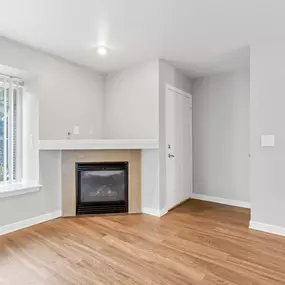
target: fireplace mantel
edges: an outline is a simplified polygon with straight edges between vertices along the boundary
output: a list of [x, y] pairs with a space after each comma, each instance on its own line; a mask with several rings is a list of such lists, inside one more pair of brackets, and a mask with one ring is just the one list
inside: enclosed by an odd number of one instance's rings
[[78, 140], [66, 139], [64, 140], [39, 140], [39, 150], [98, 150], [103, 149], [107, 150], [131, 149], [158, 149], [158, 140], [115, 140], [111, 139], [95, 140]]

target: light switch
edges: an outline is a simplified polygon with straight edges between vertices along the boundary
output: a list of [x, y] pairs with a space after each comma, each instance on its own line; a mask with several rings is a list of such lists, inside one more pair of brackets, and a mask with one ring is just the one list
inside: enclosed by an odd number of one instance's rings
[[74, 126], [73, 133], [75, 135], [79, 135], [80, 131], [80, 130], [79, 126]]
[[275, 136], [273, 135], [262, 135], [261, 138], [261, 146], [266, 147], [273, 147], [275, 144]]

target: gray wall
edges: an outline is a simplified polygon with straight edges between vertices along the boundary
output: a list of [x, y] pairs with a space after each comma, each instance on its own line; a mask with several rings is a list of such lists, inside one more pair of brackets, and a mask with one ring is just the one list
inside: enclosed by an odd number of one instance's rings
[[40, 153], [40, 183], [45, 186], [40, 191], [26, 194], [4, 198], [0, 198], [0, 227], [42, 215], [60, 210], [61, 210], [61, 178], [60, 180], [61, 172], [61, 158], [60, 151], [45, 151]]
[[141, 166], [142, 171], [142, 175], [141, 179], [142, 183], [142, 209], [144, 213], [145, 209], [159, 210], [159, 149], [146, 149], [141, 151], [142, 168]]
[[169, 84], [183, 91], [187, 92], [191, 94], [191, 80], [180, 70], [175, 68], [163, 60], [159, 60], [159, 167], [160, 175], [159, 182], [160, 196], [159, 194], [160, 209], [166, 208], [166, 142], [165, 137], [166, 133], [165, 116], [166, 116], [165, 111], [165, 98], [166, 84]]
[[192, 89], [193, 101], [193, 147], [194, 169], [194, 193], [235, 200], [250, 201], [249, 188], [249, 103], [250, 96], [249, 79], [249, 70], [240, 70], [234, 72], [211, 76], [194, 80]]
[[[32, 93], [23, 100], [32, 110], [25, 114], [23, 122], [30, 122], [25, 130], [24, 145], [25, 150], [32, 147], [26, 145], [30, 143], [29, 132], [33, 134], [35, 145], [38, 138], [43, 139], [65, 139], [68, 131], [72, 131], [73, 125], [80, 125], [81, 133], [75, 138], [100, 138], [102, 133], [101, 123], [103, 104], [103, 81], [101, 76], [80, 66], [74, 65], [66, 61], [32, 49], [4, 38], [0, 36], [0, 64], [27, 71], [31, 76], [27, 82], [27, 91]], [[56, 211], [61, 210], [60, 199], [60, 152], [41, 152], [38, 159], [38, 152], [35, 148], [33, 153], [24, 152], [24, 177], [28, 180], [39, 180], [44, 187], [38, 192], [9, 197], [0, 199], [0, 225], [6, 225]], [[94, 134], [89, 134], [90, 127], [93, 127]]]
[[[79, 135], [73, 138], [80, 139], [97, 138], [101, 137], [102, 131], [101, 124], [103, 104], [103, 80], [100, 75], [85, 68], [70, 63], [66, 61], [32, 49], [28, 47], [9, 40], [0, 36], [0, 64], [5, 65], [31, 73], [36, 78], [32, 79], [34, 87], [38, 90], [39, 104], [39, 135], [40, 139], [62, 139], [66, 138], [68, 130], [72, 132], [74, 125], [79, 125], [81, 130]], [[92, 127], [94, 133], [90, 135], [90, 127]]]
[[158, 139], [158, 115], [159, 111], [158, 104], [158, 60], [140, 65], [117, 72], [111, 73], [106, 76], [105, 83], [103, 134], [103, 138], [124, 139]]
[[[284, 205], [285, 197], [285, 113], [284, 109], [285, 103], [285, 86], [284, 82], [285, 76], [285, 44], [275, 45], [271, 45], [257, 45], [251, 47], [251, 68], [250, 73], [251, 95], [250, 101], [251, 137], [250, 152], [251, 150], [250, 182], [251, 204], [252, 209], [251, 214], [251, 220], [257, 222], [285, 227], [285, 207]], [[260, 140], [262, 134], [270, 134], [275, 135], [275, 147], [261, 147]]]

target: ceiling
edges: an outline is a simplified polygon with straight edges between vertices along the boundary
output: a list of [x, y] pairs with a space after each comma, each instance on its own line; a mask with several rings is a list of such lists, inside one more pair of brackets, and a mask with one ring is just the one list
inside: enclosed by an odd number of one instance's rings
[[[249, 51], [248, 46], [252, 43], [278, 41], [285, 39], [285, 0], [279, 0], [0, 0], [1, 13], [0, 20], [0, 34], [31, 46], [62, 57], [74, 62], [85, 65], [103, 73], [109, 72], [158, 58], [166, 59], [192, 77], [226, 71], [249, 65]], [[107, 45], [108, 53], [104, 58], [97, 55], [95, 47], [99, 45]]]

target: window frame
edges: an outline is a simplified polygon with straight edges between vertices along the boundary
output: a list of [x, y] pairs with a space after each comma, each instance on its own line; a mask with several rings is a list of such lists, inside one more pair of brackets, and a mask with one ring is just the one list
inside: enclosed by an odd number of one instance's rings
[[[23, 145], [22, 134], [23, 126], [22, 121], [23, 123], [23, 90], [24, 84], [23, 80], [13, 77], [2, 75], [0, 73], [0, 87], [4, 89], [3, 98], [4, 105], [3, 114], [4, 115], [3, 120], [4, 120], [3, 125], [3, 181], [0, 181], [0, 187], [1, 187], [13, 184], [18, 184], [22, 183], [23, 177], [22, 169]], [[16, 109], [14, 109], [14, 97], [16, 100]], [[9, 105], [9, 112], [7, 109], [7, 102]], [[16, 111], [16, 119], [13, 117]], [[14, 119], [16, 125], [14, 127]]]

